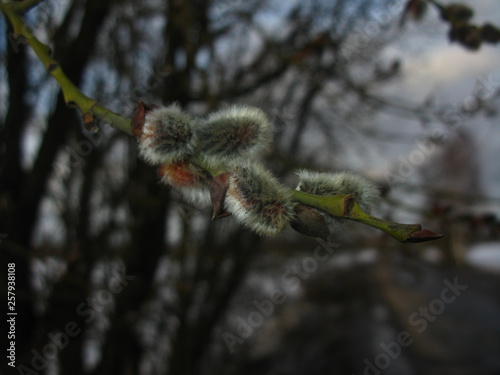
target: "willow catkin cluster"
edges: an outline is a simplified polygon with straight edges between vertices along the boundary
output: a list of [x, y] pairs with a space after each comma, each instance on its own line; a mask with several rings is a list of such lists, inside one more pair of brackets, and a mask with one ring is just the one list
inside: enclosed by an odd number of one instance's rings
[[[290, 224], [301, 233], [313, 236], [326, 237], [329, 232], [328, 226], [340, 220], [322, 211], [294, 202], [292, 190], [284, 186], [268, 171], [259, 164], [259, 159], [272, 140], [271, 124], [265, 113], [257, 108], [239, 105], [217, 111], [204, 118], [196, 118], [186, 113], [177, 105], [154, 107], [140, 102], [132, 123], [133, 132], [139, 142], [139, 155], [152, 165], [156, 165], [162, 182], [178, 190], [185, 199], [196, 205], [203, 205], [212, 202], [213, 219], [232, 215], [243, 225], [261, 235], [274, 236]], [[320, 173], [302, 170], [298, 172], [299, 178], [298, 190], [317, 195], [352, 194], [363, 209], [369, 210], [379, 196], [376, 187], [366, 179], [349, 173]]]
[[[157, 165], [161, 181], [179, 191], [184, 198], [194, 204], [201, 205], [212, 202], [214, 209], [217, 205], [218, 218], [231, 214], [245, 226], [260, 234], [272, 236], [283, 230], [293, 216], [293, 206], [290, 190], [281, 185], [271, 174], [259, 165], [258, 159], [269, 145], [272, 138], [271, 124], [265, 113], [260, 109], [248, 106], [233, 106], [213, 113], [204, 119], [194, 118], [183, 111], [176, 104], [165, 107], [150, 107], [141, 103], [134, 117], [134, 133], [138, 139], [140, 156], [150, 164]], [[214, 185], [212, 175], [219, 172], [228, 172], [227, 186], [219, 184]], [[215, 190], [215, 194], [211, 197], [210, 189]]]

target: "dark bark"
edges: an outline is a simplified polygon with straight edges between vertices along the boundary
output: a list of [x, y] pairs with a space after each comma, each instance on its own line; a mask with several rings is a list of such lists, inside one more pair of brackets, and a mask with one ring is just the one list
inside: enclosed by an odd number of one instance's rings
[[[0, 232], [2, 236], [0, 240], [0, 258], [2, 266], [0, 273], [2, 280], [7, 280], [7, 264], [14, 263], [16, 271], [16, 288], [25, 295], [17, 300], [16, 311], [25, 324], [17, 326], [18, 338], [16, 342], [19, 353], [27, 353], [31, 342], [29, 338], [36, 326], [32, 303], [31, 284], [29, 268], [29, 261], [22, 241], [22, 236], [18, 231], [19, 220], [20, 216], [19, 205], [22, 200], [22, 189], [26, 176], [21, 164], [24, 153], [22, 146], [22, 136], [31, 112], [26, 98], [30, 88], [27, 80], [28, 68], [26, 45], [16, 43], [7, 38], [7, 67], [9, 90], [9, 105], [3, 126], [0, 130], [2, 142], [0, 173], [2, 182], [0, 186]], [[12, 31], [9, 27], [7, 35], [12, 36]]]
[[[60, 94], [55, 108], [48, 120], [46, 129], [32, 168], [24, 173], [20, 168], [21, 152], [19, 148], [21, 135], [29, 120], [29, 105], [26, 97], [28, 72], [25, 66], [25, 46], [20, 44], [18, 54], [10, 50], [9, 55], [9, 72], [10, 106], [5, 125], [5, 131], [9, 136], [8, 168], [6, 172], [7, 187], [14, 207], [10, 215], [1, 217], [10, 217], [9, 235], [22, 249], [23, 254], [16, 261], [18, 280], [17, 289], [31, 295], [31, 272], [30, 265], [31, 247], [42, 200], [46, 195], [47, 184], [54, 171], [53, 164], [62, 146], [66, 143], [71, 130], [78, 129], [80, 122], [76, 110], [67, 107]], [[20, 330], [19, 353], [28, 353], [23, 359], [30, 365], [32, 348], [41, 349], [46, 342], [48, 332], [64, 331], [65, 322], [82, 319], [74, 316], [76, 304], [84, 300], [88, 293], [81, 285], [75, 286], [64, 277], [59, 283], [55, 285], [51, 301], [58, 300], [49, 311], [56, 311], [53, 322], [47, 324], [35, 317], [33, 313], [35, 298], [31, 297], [20, 301], [19, 312], [23, 314], [23, 324], [18, 325]], [[61, 66], [71, 80], [77, 84], [81, 84], [84, 71], [92, 55], [92, 49], [95, 44], [100, 28], [109, 11], [111, 2], [103, 1], [87, 1], [85, 8], [85, 14], [77, 37], [63, 55], [55, 45]], [[82, 370], [81, 361], [81, 347], [78, 339], [71, 342], [66, 356], [62, 356], [61, 368], [71, 368], [73, 373]], [[70, 278], [82, 276], [83, 280], [77, 282], [84, 285], [90, 271], [86, 264], [77, 263], [69, 266], [69, 274], [76, 272]], [[67, 300], [63, 299], [72, 296]]]

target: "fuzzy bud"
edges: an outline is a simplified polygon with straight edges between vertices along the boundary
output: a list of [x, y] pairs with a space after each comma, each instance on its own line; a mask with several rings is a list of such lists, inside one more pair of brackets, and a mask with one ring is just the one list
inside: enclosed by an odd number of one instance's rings
[[237, 168], [229, 174], [229, 184], [225, 200], [225, 208], [230, 213], [245, 226], [251, 229], [260, 235], [273, 236], [281, 232], [294, 216], [294, 205], [291, 192], [277, 181], [269, 172], [257, 165], [250, 165]]
[[192, 128], [194, 120], [187, 114], [181, 110], [179, 106], [174, 104], [167, 107], [159, 107], [147, 112], [146, 112], [143, 126], [139, 138], [139, 153], [145, 160], [152, 164], [167, 164], [171, 162], [184, 160], [190, 158], [195, 152], [195, 144], [196, 138]]
[[251, 159], [258, 155], [268, 146], [272, 139], [271, 125], [266, 115], [262, 110], [252, 107], [239, 105], [234, 106], [215, 112], [208, 117], [197, 133], [199, 141], [199, 151], [205, 163], [212, 166], [235, 166], [241, 164], [242, 160]]
[[158, 167], [158, 174], [162, 182], [173, 187], [189, 202], [198, 206], [207, 206], [210, 202], [210, 198], [209, 187], [212, 179], [210, 174], [203, 169], [191, 163], [183, 161], [185, 162], [175, 162]]
[[[302, 170], [297, 172], [299, 176], [299, 183], [297, 190], [316, 195], [323, 196], [342, 194], [349, 194], [353, 196], [364, 211], [369, 212], [374, 204], [379, 200], [380, 194], [375, 184], [363, 177], [348, 172], [332, 173], [325, 173]], [[304, 229], [313, 222], [323, 224], [318, 215], [324, 218], [330, 229], [331, 233], [337, 232], [345, 221], [340, 218], [336, 218], [324, 212], [317, 210], [313, 210], [313, 216], [310, 212], [306, 217], [308, 220], [302, 220], [298, 222], [299, 226], [297, 230], [302, 233], [307, 234]], [[315, 217], [314, 221], [310, 221], [310, 216]], [[320, 236], [315, 233], [314, 236]], [[321, 232], [325, 232], [323, 228]]]
[[297, 171], [299, 178], [297, 190], [316, 195], [324, 196], [342, 194], [352, 194], [360, 206], [364, 211], [369, 212], [373, 206], [377, 203], [380, 197], [379, 191], [375, 184], [364, 177], [347, 172], [329, 173], [314, 172], [305, 170]]

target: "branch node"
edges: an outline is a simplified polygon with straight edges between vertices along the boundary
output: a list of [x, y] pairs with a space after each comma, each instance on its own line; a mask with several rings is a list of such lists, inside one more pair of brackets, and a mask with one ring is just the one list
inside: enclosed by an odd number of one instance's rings
[[56, 62], [52, 62], [47, 68], [47, 70], [49, 74], [56, 70], [59, 66]]
[[82, 117], [83, 119], [83, 123], [86, 130], [91, 132], [96, 133], [100, 130], [95, 120], [95, 118], [93, 114], [89, 112], [85, 112]]
[[352, 210], [354, 206], [355, 199], [353, 195], [349, 195], [345, 197], [342, 202], [342, 215], [347, 218], [348, 217], [349, 217]]

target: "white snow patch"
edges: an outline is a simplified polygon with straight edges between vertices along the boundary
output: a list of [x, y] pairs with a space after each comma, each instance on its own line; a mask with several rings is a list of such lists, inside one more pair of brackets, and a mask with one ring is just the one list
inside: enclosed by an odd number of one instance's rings
[[470, 250], [466, 253], [465, 258], [466, 263], [486, 270], [491, 271], [500, 272], [500, 242], [487, 242], [485, 243], [477, 244], [470, 248]]

